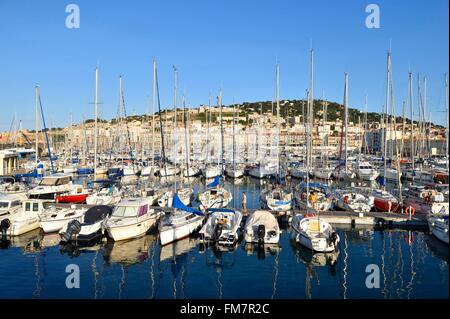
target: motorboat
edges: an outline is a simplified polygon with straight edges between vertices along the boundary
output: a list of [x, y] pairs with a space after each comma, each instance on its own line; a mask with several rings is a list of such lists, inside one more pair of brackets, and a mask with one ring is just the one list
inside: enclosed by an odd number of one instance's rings
[[293, 228], [292, 236], [294, 240], [307, 248], [322, 253], [335, 251], [340, 241], [339, 236], [330, 224], [317, 216], [311, 215], [303, 215], [299, 214], [294, 216], [292, 220], [292, 230]]
[[208, 216], [206, 221], [199, 233], [203, 242], [212, 242], [220, 245], [231, 246], [237, 242], [239, 234], [238, 233], [242, 219], [242, 213], [236, 210], [219, 208], [221, 209], [212, 209], [208, 210]]
[[57, 208], [53, 205], [48, 207], [44, 210], [40, 216], [40, 227], [43, 229], [44, 233], [48, 233], [57, 232], [66, 226], [70, 221], [75, 220], [80, 221], [87, 210], [86, 208], [77, 208], [76, 205], [73, 205], [69, 208]]
[[116, 204], [111, 216], [106, 223], [106, 230], [109, 237], [115, 241], [119, 241], [138, 237], [143, 235], [149, 231], [152, 227], [156, 225], [162, 213], [158, 212], [151, 208], [153, 201], [148, 198], [143, 198], [136, 197], [125, 199]]
[[119, 202], [121, 199], [123, 194], [117, 182], [112, 180], [97, 180], [90, 184], [93, 190], [91, 195], [86, 198], [86, 203], [89, 205], [112, 205]]
[[73, 243], [80, 244], [88, 244], [97, 242], [103, 236], [106, 223], [112, 213], [113, 209], [112, 207], [104, 205], [98, 205], [90, 208], [85, 212], [81, 221], [75, 220], [70, 221], [66, 226], [59, 231], [61, 238], [61, 244]]
[[62, 194], [56, 197], [55, 201], [58, 203], [68, 203], [81, 204], [86, 203], [86, 200], [89, 195], [92, 194], [92, 189], [82, 187], [81, 185], [74, 185], [74, 188], [70, 191], [68, 193]]
[[280, 234], [280, 230], [277, 219], [274, 216], [270, 211], [261, 210], [257, 210], [249, 215], [246, 221], [244, 229], [244, 236], [245, 242], [249, 243], [268, 244], [276, 244], [279, 242]]
[[400, 211], [401, 207], [397, 198], [386, 190], [378, 189], [373, 189], [371, 195], [374, 199], [374, 206], [377, 211], [386, 212], [395, 212]]
[[172, 206], [175, 210], [171, 213], [162, 218], [159, 227], [161, 245], [163, 246], [187, 237], [199, 229], [202, 225], [204, 218], [204, 214], [196, 209], [189, 207], [182, 203], [181, 199], [178, 196], [176, 192], [173, 198], [173, 202]]
[[28, 198], [32, 199], [55, 200], [57, 196], [68, 192], [72, 190], [73, 186], [72, 181], [72, 175], [63, 173], [58, 173], [48, 176], [44, 176], [37, 186], [28, 191]]
[[379, 174], [379, 173], [369, 162], [363, 161], [357, 161], [354, 166], [354, 170], [357, 178], [363, 181], [374, 181], [378, 178]]
[[449, 223], [448, 214], [432, 214], [428, 216], [428, 222], [429, 228], [431, 232], [436, 238], [445, 243], [448, 245], [449, 243]]
[[43, 203], [47, 201], [31, 199], [22, 202], [22, 207], [14, 212], [0, 216], [0, 227], [3, 235], [16, 236], [23, 234], [36, 229], [40, 227], [40, 215], [45, 211]]
[[15, 195], [0, 194], [0, 217], [6, 215], [12, 214], [16, 211], [22, 206], [21, 203], [21, 198]]
[[415, 213], [432, 214], [449, 214], [449, 202], [445, 200], [444, 194], [434, 189], [425, 186], [411, 185], [405, 192], [404, 205], [407, 207], [414, 207]]

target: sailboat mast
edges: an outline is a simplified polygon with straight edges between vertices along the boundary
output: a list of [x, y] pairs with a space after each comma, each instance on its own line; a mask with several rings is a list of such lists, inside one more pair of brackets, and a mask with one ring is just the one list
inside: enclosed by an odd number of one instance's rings
[[94, 100], [95, 106], [95, 114], [94, 135], [94, 180], [97, 173], [97, 153], [98, 143], [97, 139], [98, 131], [98, 103], [98, 90], [99, 72], [98, 67], [96, 67], [95, 76], [95, 102]]
[[410, 112], [411, 120], [410, 124], [411, 128], [410, 143], [410, 154], [412, 166], [412, 181], [414, 184], [414, 174], [415, 176], [414, 169], [415, 164], [414, 161], [414, 122], [413, 118], [414, 116], [413, 101], [412, 74], [413, 73], [409, 72], [409, 92]]
[[[156, 92], [156, 61], [157, 60], [153, 59], [153, 87], [152, 106], [152, 154], [153, 152], [152, 160], [152, 164], [154, 167], [155, 163], [155, 155], [156, 157], [155, 148], [155, 112]], [[160, 115], [160, 121], [161, 119], [161, 113]]]
[[348, 169], [347, 165], [348, 157], [348, 150], [347, 146], [348, 140], [348, 73], [345, 73], [344, 97], [344, 116], [345, 142], [344, 146], [345, 150], [345, 157], [344, 161], [345, 165], [345, 176], [348, 176]]
[[446, 90], [445, 94], [446, 100], [446, 116], [447, 120], [446, 133], [445, 153], [445, 155], [447, 156], [446, 167], [448, 171], [449, 165], [449, 161], [448, 163], [449, 158], [448, 153], [449, 133], [449, 92], [448, 79], [448, 75], [446, 72], [445, 77], [445, 84]]
[[384, 183], [383, 187], [385, 190], [386, 186], [387, 166], [387, 159], [388, 151], [387, 146], [388, 134], [389, 112], [389, 102], [390, 80], [390, 62], [391, 64], [390, 55], [390, 51], [388, 51], [387, 58], [387, 78], [386, 91], [385, 110], [384, 131], [385, 131], [384, 138], [384, 152], [383, 156], [384, 162]]
[[277, 152], [277, 178], [280, 178], [280, 156], [279, 152], [280, 138], [280, 112], [279, 91], [279, 65], [277, 62], [276, 67], [276, 95], [277, 115], [277, 147], [276, 145]]
[[173, 128], [174, 132], [173, 131], [174, 140], [173, 138], [174, 144], [174, 150], [175, 154], [174, 158], [175, 174], [175, 181], [174, 188], [176, 193], [177, 187], [177, 176], [176, 172], [177, 166], [177, 158], [178, 154], [177, 149], [177, 126], [177, 87], [178, 75], [177, 70], [175, 66], [173, 66], [174, 72], [174, 89], [173, 104], [175, 113], [174, 116], [174, 124]]
[[35, 87], [35, 108], [36, 106], [35, 115], [35, 153], [36, 165], [39, 161], [39, 157], [38, 140], [39, 134], [38, 136], [39, 124], [39, 87], [37, 84]]

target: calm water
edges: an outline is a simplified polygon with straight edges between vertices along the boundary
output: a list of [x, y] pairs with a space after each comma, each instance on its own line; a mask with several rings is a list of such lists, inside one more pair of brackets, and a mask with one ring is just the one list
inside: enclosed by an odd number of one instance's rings
[[[271, 247], [261, 250], [242, 242], [232, 251], [216, 251], [210, 247], [202, 247], [196, 239], [192, 238], [161, 248], [156, 233], [135, 240], [111, 244], [104, 243], [94, 247], [63, 253], [57, 243], [58, 235], [43, 235], [38, 230], [13, 239], [8, 247], [0, 248], [0, 298], [449, 298], [449, 248], [426, 233], [413, 231], [338, 228], [341, 242], [339, 251], [332, 255], [314, 254], [291, 241], [289, 226], [284, 225], [279, 247]], [[227, 188], [232, 191], [235, 198], [234, 207], [240, 207], [242, 190], [247, 192], [249, 208], [259, 207], [259, 190], [265, 185], [254, 180], [245, 180], [236, 185], [226, 184]], [[77, 264], [80, 269], [80, 289], [67, 289], [65, 283], [67, 274], [65, 270], [68, 264]], [[380, 273], [380, 288], [368, 289], [365, 284], [367, 274], [365, 270], [368, 264], [378, 265]], [[194, 189], [201, 189], [203, 185], [197, 184]]]

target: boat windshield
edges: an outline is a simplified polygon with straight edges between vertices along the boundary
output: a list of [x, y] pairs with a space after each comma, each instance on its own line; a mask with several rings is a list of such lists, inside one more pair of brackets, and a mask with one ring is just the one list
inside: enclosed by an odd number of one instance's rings
[[9, 204], [9, 202], [0, 202], [0, 209], [3, 208], [8, 208]]
[[115, 217], [136, 217], [138, 212], [138, 208], [140, 208], [135, 206], [130, 207], [124, 206], [116, 206], [113, 212], [112, 216]]
[[59, 179], [49, 178], [46, 178], [42, 179], [40, 183], [39, 184], [39, 185], [44, 186], [55, 186], [58, 180]]

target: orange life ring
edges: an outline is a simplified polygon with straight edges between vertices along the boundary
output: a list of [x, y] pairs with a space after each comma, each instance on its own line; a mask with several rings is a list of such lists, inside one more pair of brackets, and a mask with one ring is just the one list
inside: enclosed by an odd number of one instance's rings
[[412, 207], [411, 205], [407, 207], [405, 211], [405, 214], [413, 216], [415, 214], [415, 210], [414, 207]]

